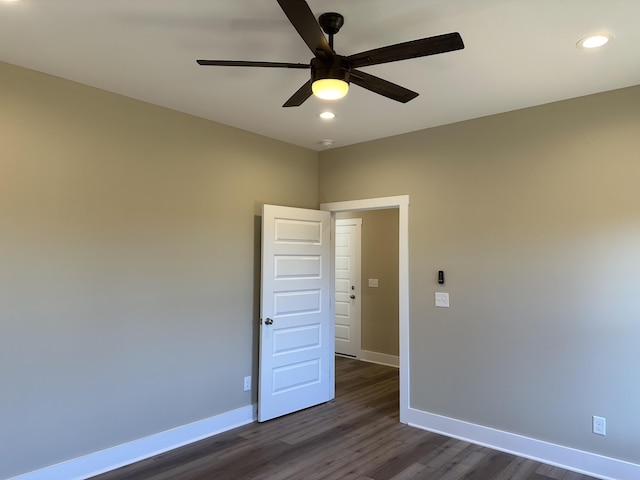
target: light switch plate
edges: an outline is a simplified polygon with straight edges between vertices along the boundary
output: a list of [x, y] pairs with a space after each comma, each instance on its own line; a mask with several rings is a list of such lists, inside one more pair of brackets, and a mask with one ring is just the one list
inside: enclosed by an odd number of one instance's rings
[[378, 287], [378, 279], [370, 279], [372, 278], [368, 279], [368, 286], [371, 287]]
[[444, 292], [435, 292], [435, 305], [436, 307], [440, 307], [449, 308], [449, 294]]

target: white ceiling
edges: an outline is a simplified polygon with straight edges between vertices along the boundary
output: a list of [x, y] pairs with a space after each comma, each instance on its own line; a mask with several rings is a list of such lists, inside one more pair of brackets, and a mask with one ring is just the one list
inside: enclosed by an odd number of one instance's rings
[[[353, 85], [346, 99], [326, 103], [312, 97], [297, 109], [280, 107], [309, 77], [309, 70], [197, 66], [195, 59], [252, 60], [308, 63], [312, 55], [275, 0], [29, 0], [8, 2], [0, 0], [0, 60], [205, 118], [315, 150], [322, 150], [321, 140], [331, 139], [337, 147], [554, 101], [640, 84], [640, 0], [308, 0], [314, 14], [337, 10], [345, 16], [345, 26], [335, 38], [335, 50], [343, 56], [391, 44], [457, 31], [465, 42], [465, 50], [371, 67], [363, 70], [421, 93], [415, 100], [403, 105]], [[575, 45], [581, 37], [598, 32], [614, 34], [614, 41], [597, 51], [578, 50]], [[328, 108], [338, 115], [332, 122], [320, 120], [318, 114]]]

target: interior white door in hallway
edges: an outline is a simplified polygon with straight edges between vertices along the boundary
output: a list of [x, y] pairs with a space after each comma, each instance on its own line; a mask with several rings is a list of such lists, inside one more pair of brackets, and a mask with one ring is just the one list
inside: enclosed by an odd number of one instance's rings
[[258, 421], [264, 421], [331, 400], [335, 397], [334, 362], [334, 326], [332, 309], [331, 224], [329, 212], [268, 205], [264, 205], [262, 221], [262, 271], [259, 369], [258, 392]]
[[335, 225], [335, 352], [341, 354], [359, 358], [361, 350], [361, 277], [360, 269], [361, 255], [361, 232], [362, 218], [353, 219], [337, 219]]

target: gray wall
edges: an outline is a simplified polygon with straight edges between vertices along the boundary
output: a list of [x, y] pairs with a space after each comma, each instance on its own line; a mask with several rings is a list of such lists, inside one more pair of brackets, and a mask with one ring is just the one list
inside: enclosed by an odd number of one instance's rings
[[137, 101], [0, 63], [0, 446], [0, 479], [42, 467], [252, 404], [251, 394], [243, 391], [243, 376], [256, 374], [255, 365], [258, 286], [259, 220], [262, 202], [317, 208], [318, 169], [316, 153]]
[[[361, 346], [363, 350], [395, 356], [399, 356], [399, 295], [398, 291], [399, 261], [399, 217], [397, 208], [357, 212], [339, 213], [335, 218], [362, 218], [361, 241]], [[380, 280], [377, 288], [367, 286], [369, 277]]]
[[[640, 86], [498, 115], [325, 152], [320, 155], [320, 202], [330, 202], [404, 194], [410, 194], [410, 277], [411, 407], [640, 464], [640, 375]], [[451, 309], [435, 309], [436, 271], [445, 269]], [[607, 437], [591, 434], [591, 415], [607, 417]]]

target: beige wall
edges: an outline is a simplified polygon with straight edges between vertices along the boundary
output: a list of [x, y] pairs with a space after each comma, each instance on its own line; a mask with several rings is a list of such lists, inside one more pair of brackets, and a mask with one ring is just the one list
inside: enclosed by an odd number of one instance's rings
[[[640, 464], [640, 383], [638, 379], [640, 323], [640, 86], [455, 124], [324, 152], [320, 156], [320, 202], [326, 202], [409, 194], [411, 393], [410, 404], [414, 408]], [[435, 309], [436, 271], [444, 269], [452, 307]], [[591, 434], [591, 415], [607, 417], [607, 437]]]
[[252, 404], [251, 394], [243, 391], [243, 376], [256, 375], [255, 364], [258, 287], [257, 273], [259, 214], [263, 202], [317, 208], [318, 169], [316, 153], [137, 101], [0, 63], [0, 445], [0, 478], [39, 468]]
[[[399, 249], [398, 240], [399, 218], [398, 209], [388, 209], [336, 214], [336, 218], [362, 218], [361, 241], [361, 346], [362, 350], [394, 356], [399, 356], [399, 318], [398, 285], [399, 265], [398, 261]], [[368, 278], [379, 279], [379, 286], [376, 288], [368, 286]]]

